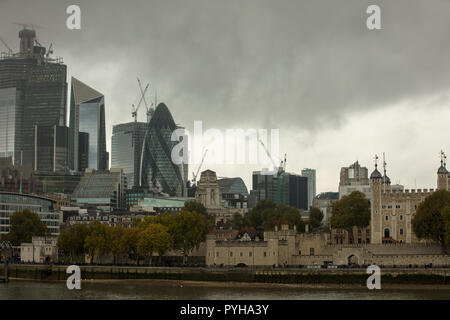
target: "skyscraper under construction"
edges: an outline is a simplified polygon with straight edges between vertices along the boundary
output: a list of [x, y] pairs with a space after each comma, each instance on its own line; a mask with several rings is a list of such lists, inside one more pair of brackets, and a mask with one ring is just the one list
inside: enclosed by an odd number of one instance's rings
[[22, 164], [24, 169], [32, 170], [36, 161], [35, 148], [35, 128], [49, 128], [66, 125], [67, 78], [67, 68], [60, 59], [50, 58], [51, 48], [47, 51], [36, 39], [36, 31], [26, 27], [19, 32], [20, 44], [20, 51], [16, 54], [9, 47], [7, 52], [1, 54], [0, 61], [0, 157], [12, 158], [13, 164], [18, 165]]

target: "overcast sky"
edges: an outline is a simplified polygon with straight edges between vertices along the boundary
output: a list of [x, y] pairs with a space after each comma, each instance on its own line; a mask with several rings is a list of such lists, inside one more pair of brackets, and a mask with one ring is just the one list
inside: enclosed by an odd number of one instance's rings
[[[399, 1], [324, 0], [132, 0], [46, 1], [0, 0], [0, 35], [16, 52], [19, 48], [18, 31], [22, 28], [13, 22], [35, 24], [39, 42], [46, 46], [53, 42], [55, 56], [63, 57], [69, 73], [104, 94], [106, 98], [108, 145], [109, 152], [112, 125], [131, 121], [131, 104], [137, 102], [139, 95], [136, 77], [151, 83], [149, 101], [156, 87], [159, 101], [167, 104], [176, 122], [192, 131], [194, 120], [202, 120], [204, 128], [280, 129], [280, 154], [287, 153], [287, 171], [298, 173], [305, 167], [317, 169], [317, 192], [337, 191], [340, 168], [358, 160], [372, 171], [374, 154], [386, 153], [389, 175], [393, 183], [401, 183], [407, 188], [435, 188], [440, 149], [450, 153], [449, 137], [450, 101], [450, 0]], [[210, 166], [220, 176], [241, 176], [251, 189], [251, 171], [261, 169], [256, 166]], [[81, 30], [67, 30], [66, 25], [66, 6], [77, 3], [81, 8]], [[381, 8], [381, 30], [368, 30], [366, 26], [368, 4], [378, 4]], [[146, 119], [143, 108], [138, 120]]]

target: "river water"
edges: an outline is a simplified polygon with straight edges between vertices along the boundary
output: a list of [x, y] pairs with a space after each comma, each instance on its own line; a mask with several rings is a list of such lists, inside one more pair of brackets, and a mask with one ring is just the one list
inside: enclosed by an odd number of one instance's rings
[[269, 286], [253, 287], [248, 287], [240, 285], [226, 285], [218, 284], [192, 285], [175, 282], [162, 283], [158, 282], [114, 282], [100, 283], [82, 282], [81, 290], [68, 290], [65, 282], [17, 281], [12, 280], [8, 283], [0, 283], [0, 300], [13, 299], [40, 299], [49, 300], [72, 299], [84, 299], [88, 300], [97, 299], [107, 300], [124, 299], [177, 300], [181, 299], [188, 300], [240, 300], [244, 299], [255, 300], [312, 300], [336, 299], [343, 300], [354, 300], [379, 299], [383, 300], [408, 299], [415, 299], [420, 300], [429, 299], [450, 300], [450, 289], [383, 289], [379, 290], [357, 289], [331, 289], [280, 287]]

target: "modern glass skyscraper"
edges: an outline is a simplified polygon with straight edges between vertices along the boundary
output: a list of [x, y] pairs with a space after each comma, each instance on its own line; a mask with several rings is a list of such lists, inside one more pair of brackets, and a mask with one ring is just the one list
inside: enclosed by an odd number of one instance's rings
[[34, 130], [35, 126], [42, 127], [65, 126], [66, 122], [67, 80], [67, 68], [60, 59], [54, 59], [45, 54], [46, 48], [36, 45], [36, 31], [27, 29], [19, 31], [20, 45], [20, 52], [3, 54], [0, 59], [0, 114], [1, 118], [0, 133], [0, 154], [10, 154], [13, 158], [14, 164], [22, 164], [27, 169], [32, 169], [34, 165]]
[[106, 170], [108, 165], [108, 154], [106, 150], [105, 110], [104, 95], [88, 86], [72, 76], [71, 92], [70, 115], [70, 133], [69, 137], [70, 151], [70, 168], [76, 171], [80, 170], [79, 166], [80, 160], [79, 132], [85, 132], [89, 134], [89, 144], [88, 167], [92, 169], [101, 170]]
[[316, 171], [317, 170], [313, 169], [306, 168], [301, 171], [301, 175], [308, 178], [308, 183], [307, 181], [308, 187], [308, 207], [311, 207], [312, 205], [313, 200], [316, 195]]
[[113, 126], [113, 131], [111, 141], [111, 168], [121, 168], [127, 178], [127, 184], [130, 189], [135, 186], [139, 186], [140, 164], [143, 143], [146, 133], [148, 124], [144, 122], [131, 122]]
[[188, 178], [188, 164], [178, 165], [172, 162], [171, 153], [174, 146], [179, 143], [176, 141], [171, 141], [171, 137], [174, 130], [178, 128], [174, 121], [170, 111], [164, 103], [160, 103], [157, 107], [154, 114], [149, 123], [143, 147], [141, 165], [142, 163], [141, 177], [140, 186], [148, 187], [156, 191], [160, 191], [171, 196], [186, 196], [186, 187], [185, 183]]
[[52, 173], [61, 172], [68, 172], [69, 168], [68, 167], [68, 128], [64, 126], [42, 127], [35, 126], [35, 147], [34, 158], [35, 156], [34, 165], [34, 171], [39, 172], [54, 172]]

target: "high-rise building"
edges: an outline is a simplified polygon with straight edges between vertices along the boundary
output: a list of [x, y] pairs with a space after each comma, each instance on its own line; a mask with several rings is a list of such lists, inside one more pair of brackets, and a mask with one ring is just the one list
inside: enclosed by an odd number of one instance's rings
[[340, 172], [339, 193], [339, 198], [349, 194], [355, 191], [359, 191], [365, 194], [367, 199], [370, 199], [370, 187], [368, 173], [368, 169], [365, 167], [361, 167], [358, 161], [348, 167], [342, 167]]
[[308, 186], [308, 207], [310, 208], [312, 205], [313, 200], [316, 195], [316, 171], [317, 170], [313, 169], [306, 168], [301, 171], [301, 175], [308, 178], [307, 184]]
[[111, 168], [122, 168], [127, 179], [127, 183], [129, 189], [135, 186], [139, 186], [140, 166], [143, 142], [147, 131], [147, 123], [141, 122], [131, 122], [113, 126], [113, 131], [111, 141]]
[[34, 144], [35, 148], [34, 157], [34, 171], [39, 172], [69, 172], [68, 163], [68, 155], [69, 151], [68, 146], [68, 128], [65, 126], [55, 126], [51, 127], [43, 127], [35, 126], [34, 136], [35, 140]]
[[104, 95], [88, 86], [72, 76], [71, 90], [70, 113], [70, 133], [69, 137], [70, 151], [70, 168], [76, 171], [80, 171], [80, 143], [79, 132], [85, 132], [89, 134], [89, 144], [88, 167], [97, 170], [104, 170], [108, 169], [108, 154], [106, 150], [105, 108]]
[[61, 59], [53, 59], [46, 53], [46, 49], [37, 43], [35, 30], [24, 29], [19, 32], [20, 44], [20, 53], [2, 53], [0, 60], [0, 154], [12, 156], [15, 165], [22, 164], [24, 169], [31, 170], [34, 166], [34, 134], [35, 126], [42, 127], [65, 126], [66, 122], [67, 80], [67, 67], [63, 64]]
[[283, 204], [295, 207], [304, 210], [308, 210], [308, 194], [307, 177], [285, 172], [280, 169], [279, 173], [273, 174], [269, 174], [258, 171], [253, 172], [253, 183], [250, 195], [249, 206], [253, 207], [259, 200], [270, 200], [278, 204]]
[[186, 195], [186, 182], [188, 178], [188, 164], [177, 164], [172, 161], [172, 150], [179, 142], [171, 140], [173, 131], [180, 128], [176, 125], [168, 108], [164, 103], [160, 103], [157, 107], [154, 114], [149, 123], [148, 128], [143, 145], [141, 166], [140, 186], [145, 186], [157, 192], [162, 192], [171, 196], [182, 197]]
[[89, 167], [89, 133], [85, 132], [79, 132], [78, 139], [78, 171], [82, 172]]

